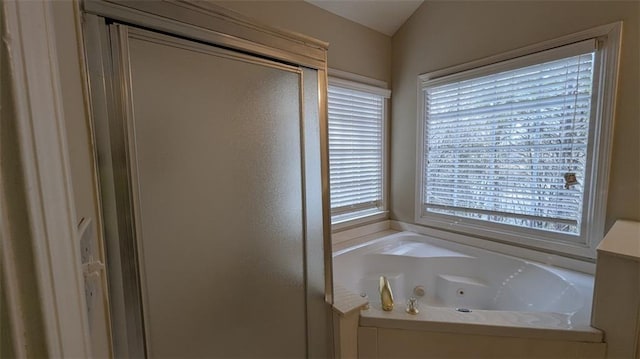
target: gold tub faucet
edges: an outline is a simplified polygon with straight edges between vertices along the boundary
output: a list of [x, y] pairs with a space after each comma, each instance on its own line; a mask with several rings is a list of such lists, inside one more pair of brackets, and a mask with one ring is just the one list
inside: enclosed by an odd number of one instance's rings
[[380, 276], [379, 281], [379, 289], [382, 307], [383, 311], [389, 311], [393, 310], [394, 304], [393, 294], [388, 280], [385, 276]]

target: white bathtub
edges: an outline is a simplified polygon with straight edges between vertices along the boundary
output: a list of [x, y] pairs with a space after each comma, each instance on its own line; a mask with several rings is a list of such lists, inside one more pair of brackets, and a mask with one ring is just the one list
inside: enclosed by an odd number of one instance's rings
[[[402, 328], [401, 321], [411, 327], [432, 330], [451, 328], [451, 324], [463, 325], [468, 324], [466, 332], [480, 331], [486, 333], [487, 328], [494, 328], [494, 334], [511, 333], [515, 330], [544, 329], [548, 335], [563, 336], [568, 339], [598, 342], [602, 340], [602, 334], [589, 326], [594, 279], [591, 275], [546, 265], [451, 242], [428, 237], [409, 232], [400, 232], [334, 254], [334, 277], [337, 284], [355, 293], [367, 293], [372, 308], [361, 313], [361, 323], [374, 323], [378, 319], [384, 320], [386, 326]], [[382, 274], [389, 279], [395, 297], [395, 307], [392, 313], [381, 312], [377, 281]], [[412, 315], [405, 313], [406, 301], [410, 296], [418, 299], [420, 314]], [[415, 287], [424, 288], [424, 296], [416, 295]], [[535, 336], [541, 333], [528, 331]]]

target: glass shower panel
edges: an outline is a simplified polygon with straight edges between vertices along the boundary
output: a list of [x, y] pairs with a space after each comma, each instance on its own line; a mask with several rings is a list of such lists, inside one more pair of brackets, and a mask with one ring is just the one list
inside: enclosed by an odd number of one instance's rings
[[306, 353], [304, 246], [304, 214], [301, 139], [301, 73], [298, 68], [281, 65], [205, 45], [139, 31], [129, 32], [128, 45], [131, 107], [128, 125], [129, 147], [146, 336], [149, 357], [304, 357]]

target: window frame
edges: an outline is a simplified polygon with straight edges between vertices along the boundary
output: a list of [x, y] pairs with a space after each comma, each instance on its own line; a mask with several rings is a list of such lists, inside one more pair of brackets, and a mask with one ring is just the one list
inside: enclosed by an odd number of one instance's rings
[[[353, 216], [339, 220], [335, 220], [330, 208], [332, 231], [338, 231], [355, 227], [360, 225], [388, 219], [388, 136], [389, 118], [388, 114], [389, 110], [389, 100], [391, 96], [391, 90], [387, 89], [387, 83], [372, 79], [366, 77], [337, 70], [329, 69], [328, 86], [333, 86], [375, 95], [382, 97], [382, 138], [381, 142], [382, 164], [382, 187], [380, 204], [377, 209], [366, 210], [359, 214], [355, 210]], [[327, 109], [329, 105], [329, 101], [327, 97]], [[327, 147], [330, 152], [329, 145]], [[331, 190], [331, 182], [329, 186]]]
[[[417, 137], [415, 223], [444, 230], [451, 235], [452, 240], [460, 240], [460, 235], [497, 241], [519, 246], [566, 254], [587, 259], [594, 259], [596, 254], [595, 249], [604, 236], [606, 208], [613, 136], [613, 127], [621, 42], [622, 22], [616, 22], [561, 37], [483, 59], [444, 69], [419, 75], [417, 86], [418, 102], [417, 117]], [[555, 51], [562, 51], [564, 46], [586, 41], [593, 38], [597, 43], [597, 49], [594, 65], [594, 84], [592, 98], [592, 111], [587, 152], [590, 159], [584, 174], [589, 183], [585, 184], [580, 240], [576, 241], [576, 236], [526, 228], [455, 216], [432, 213], [424, 211], [424, 159], [425, 153], [424, 124], [425, 120], [424, 91], [426, 86], [440, 82], [477, 77], [510, 69], [528, 66], [533, 61], [546, 62], [540, 52]]]

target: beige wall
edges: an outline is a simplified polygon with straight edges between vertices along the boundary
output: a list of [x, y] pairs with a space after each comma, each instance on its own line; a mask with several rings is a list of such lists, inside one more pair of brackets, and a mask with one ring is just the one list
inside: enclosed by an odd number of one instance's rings
[[639, 69], [640, 41], [640, 2], [591, 1], [541, 2], [518, 1], [504, 2], [434, 2], [424, 3], [392, 38], [392, 105], [391, 146], [391, 198], [390, 202], [391, 218], [414, 223], [414, 201], [415, 197], [417, 78], [419, 74], [449, 67], [593, 27], [620, 20], [624, 21], [623, 40], [612, 165], [606, 225], [607, 230], [616, 219], [640, 220], [640, 73]]
[[391, 38], [383, 34], [338, 16], [300, 0], [287, 1], [215, 1], [220, 5], [255, 19], [261, 23], [296, 32], [329, 42], [328, 61], [329, 68], [350, 72], [390, 83]]

